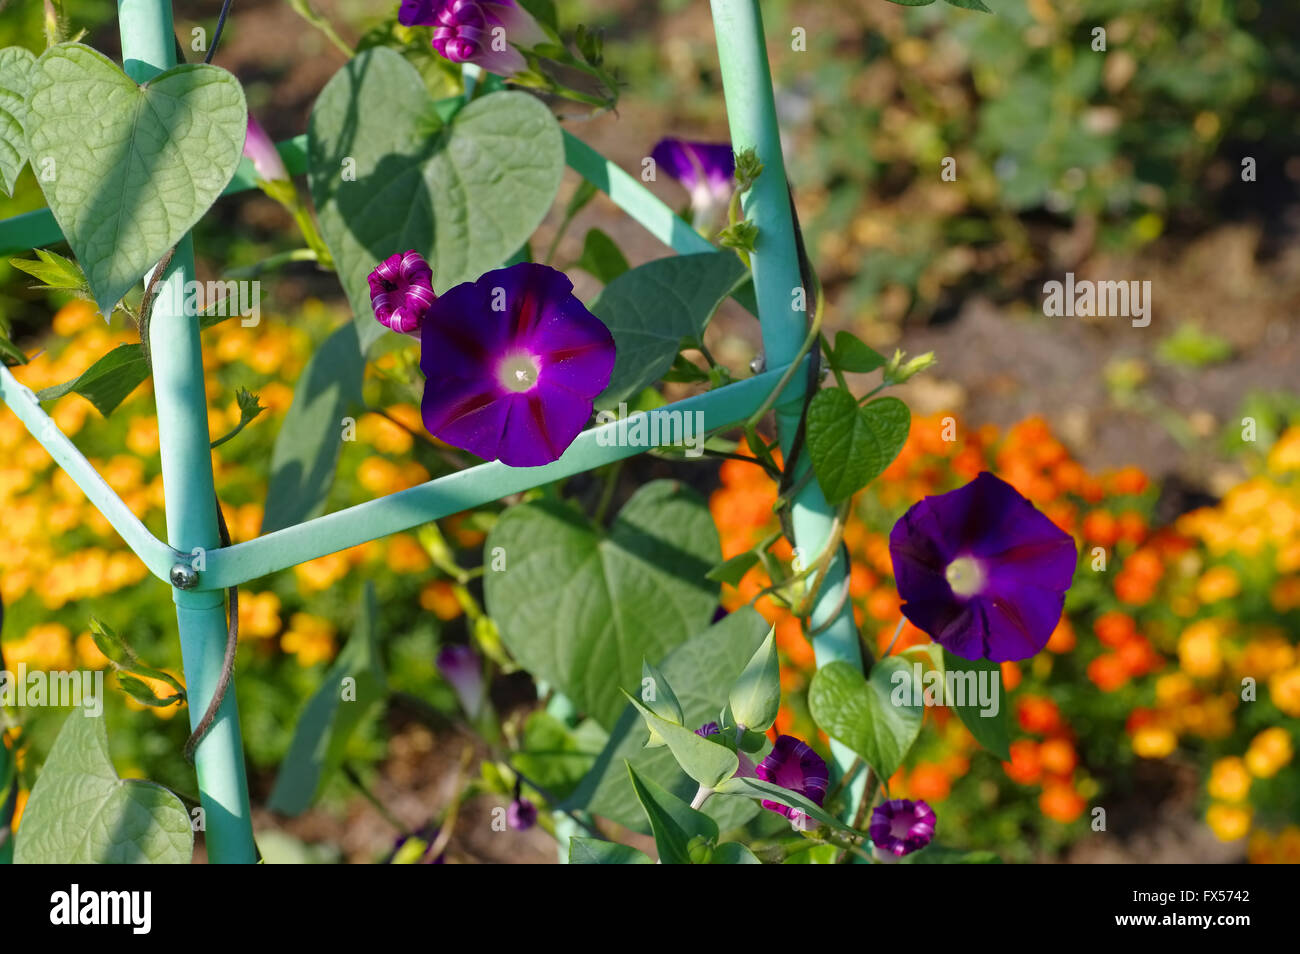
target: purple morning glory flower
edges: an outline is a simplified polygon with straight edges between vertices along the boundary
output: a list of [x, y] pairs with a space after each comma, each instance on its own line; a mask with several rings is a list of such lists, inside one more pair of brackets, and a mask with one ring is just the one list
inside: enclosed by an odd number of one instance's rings
[[250, 112], [248, 119], [246, 138], [242, 154], [250, 159], [259, 178], [265, 181], [289, 180], [290, 177], [274, 143]]
[[[802, 795], [821, 807], [826, 794], [829, 778], [826, 762], [804, 742], [792, 736], [780, 735], [769, 754], [756, 767], [757, 777]], [[797, 827], [806, 827], [810, 821], [805, 812], [764, 798], [761, 805], [786, 817]]]
[[717, 722], [707, 722], [695, 730], [696, 735], [706, 738], [719, 733], [720, 728]]
[[594, 400], [607, 386], [616, 356], [610, 331], [572, 293], [572, 283], [563, 273], [543, 265], [522, 263], [485, 273], [480, 279], [453, 287], [434, 302], [423, 325], [421, 366], [427, 379], [422, 405], [424, 424], [433, 436], [487, 460], [498, 459], [509, 466], [538, 466], [557, 460], [590, 419]]
[[[753, 778], [758, 777], [756, 767], [751, 758], [743, 751], [736, 751], [738, 759], [737, 777], [744, 777]], [[717, 722], [707, 722], [695, 730], [696, 735], [705, 738], [719, 734], [721, 730]]]
[[403, 253], [391, 255], [368, 275], [372, 305], [376, 319], [388, 329], [401, 333], [418, 335], [421, 323], [436, 298], [432, 286], [432, 272], [428, 263], [414, 249]]
[[405, 26], [434, 26], [432, 46], [444, 58], [457, 63], [472, 62], [505, 78], [526, 69], [526, 60], [516, 47], [529, 48], [545, 42], [547, 38], [535, 19], [514, 0], [402, 0], [398, 19]]
[[890, 550], [904, 616], [952, 653], [969, 660], [1014, 661], [1031, 657], [1044, 647], [1061, 616], [1065, 593], [1072, 584], [1077, 558], [1074, 541], [1007, 483], [986, 471], [962, 488], [918, 501], [891, 529]]
[[936, 814], [924, 800], [895, 799], [884, 802], [873, 809], [868, 831], [870, 837], [877, 848], [898, 857], [911, 853], [927, 846], [933, 838], [936, 822]]
[[446, 644], [440, 649], [436, 661], [437, 668], [444, 679], [450, 684], [457, 695], [466, 714], [472, 719], [477, 718], [482, 708], [485, 692], [482, 663], [477, 654], [468, 646], [460, 644]]
[[691, 195], [691, 205], [696, 225], [711, 225], [728, 203], [734, 187], [735, 160], [731, 145], [724, 143], [691, 142], [674, 138], [664, 138], [654, 147], [651, 156], [656, 165], [683, 185]]
[[535, 804], [527, 798], [516, 797], [511, 803], [507, 811], [507, 820], [510, 828], [520, 831], [530, 829], [535, 825], [538, 815], [538, 810]]

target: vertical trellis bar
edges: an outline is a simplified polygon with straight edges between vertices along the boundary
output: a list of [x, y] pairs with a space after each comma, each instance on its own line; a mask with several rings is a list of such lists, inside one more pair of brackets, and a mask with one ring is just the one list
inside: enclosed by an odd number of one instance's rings
[[[744, 200], [745, 213], [758, 227], [759, 233], [752, 265], [767, 366], [782, 366], [793, 360], [805, 336], [809, 315], [795, 309], [795, 291], [801, 283], [769, 63], [758, 0], [711, 0], [722, 77], [733, 146], [737, 152], [754, 147], [765, 169]], [[844, 560], [838, 554], [830, 565], [811, 622], [814, 628], [828, 624], [813, 641], [818, 666], [842, 659], [862, 667], [857, 630], [850, 602], [842, 601], [847, 583]], [[831, 529], [833, 514], [815, 480], [796, 499], [792, 513], [797, 545], [810, 561], [822, 551]], [[776, 407], [781, 446], [787, 452], [800, 420], [801, 399]], [[832, 741], [832, 750], [839, 772], [847, 771], [855, 759], [850, 750]], [[855, 804], [866, 779], [860, 774], [852, 786], [850, 804]], [[796, 462], [800, 472], [808, 466], [805, 454]]]
[[[219, 547], [202, 359], [197, 315], [184, 313], [182, 287], [194, 277], [192, 240], [188, 235], [179, 245], [155, 307], [150, 333], [169, 543], [183, 553]], [[196, 771], [204, 818], [208, 856], [214, 863], [251, 863], [256, 861], [238, 716], [232, 684], [212, 728], [196, 754]], [[223, 592], [174, 590], [191, 724], [198, 723], [212, 697], [221, 668], [227, 636]], [[171, 0], [119, 0], [119, 21], [124, 69], [137, 82], [143, 82], [176, 64]]]

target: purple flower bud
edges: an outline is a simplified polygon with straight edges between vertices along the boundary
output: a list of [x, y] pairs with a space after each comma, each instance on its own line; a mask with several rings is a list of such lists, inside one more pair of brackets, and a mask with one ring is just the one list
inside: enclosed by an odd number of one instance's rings
[[654, 147], [651, 156], [657, 166], [679, 182], [690, 192], [694, 224], [698, 227], [710, 227], [721, 218], [719, 214], [728, 205], [734, 186], [735, 159], [731, 145], [724, 143], [691, 142], [674, 138], [664, 138]]
[[248, 116], [248, 124], [243, 153], [253, 164], [258, 177], [265, 181], [289, 180], [290, 176], [272, 140], [250, 112]]
[[427, 262], [414, 249], [404, 253], [391, 255], [368, 275], [373, 310], [377, 320], [386, 327], [397, 332], [419, 336], [421, 323], [436, 298], [432, 286], [432, 271]]
[[517, 797], [511, 803], [507, 811], [507, 820], [510, 828], [520, 831], [530, 829], [535, 825], [538, 815], [538, 810], [535, 804], [527, 798]]
[[882, 851], [900, 857], [925, 847], [931, 842], [935, 831], [936, 815], [932, 808], [923, 800], [894, 799], [883, 803], [873, 809], [868, 832], [875, 846]]
[[717, 722], [709, 722], [701, 726], [694, 731], [696, 735], [706, 738], [719, 733], [720, 728]]
[[470, 62], [507, 78], [526, 68], [526, 60], [516, 47], [527, 49], [547, 41], [547, 37], [534, 18], [513, 0], [402, 0], [398, 21], [407, 26], [434, 26], [432, 46], [441, 55], [453, 62]]
[[[757, 767], [757, 777], [802, 795], [819, 806], [823, 804], [830, 776], [825, 761], [804, 742], [792, 736], [780, 735], [771, 751]], [[797, 827], [806, 827], [810, 821], [805, 812], [765, 798], [762, 802], [763, 807], [785, 816]]]
[[485, 692], [482, 663], [477, 654], [469, 646], [457, 644], [443, 645], [438, 654], [436, 664], [441, 676], [453, 687], [466, 713], [471, 719], [477, 718], [482, 708]]
[[[755, 764], [744, 751], [737, 751], [739, 766], [737, 772], [737, 777], [758, 778]], [[706, 738], [719, 734], [721, 730], [717, 722], [708, 722], [695, 730], [696, 735]]]
[[421, 366], [427, 380], [422, 403], [424, 426], [437, 438], [488, 460], [498, 459], [510, 466], [537, 466], [557, 461], [589, 421], [595, 398], [607, 387], [615, 361], [615, 345], [610, 331], [572, 293], [572, 282], [561, 272], [540, 264], [521, 263], [486, 273], [476, 281], [455, 286], [437, 299], [423, 324]]
[[1016, 661], [1031, 657], [1044, 647], [1061, 617], [1065, 594], [1072, 584], [1078, 555], [1074, 541], [1010, 485], [986, 471], [965, 486], [951, 492], [924, 498], [907, 511], [891, 530], [889, 546], [904, 616], [953, 654], [969, 660]]

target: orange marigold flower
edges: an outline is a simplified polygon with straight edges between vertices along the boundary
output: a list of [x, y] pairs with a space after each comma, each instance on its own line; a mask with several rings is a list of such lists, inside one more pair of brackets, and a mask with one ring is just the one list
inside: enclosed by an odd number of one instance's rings
[[1129, 673], [1124, 663], [1116, 653], [1105, 653], [1091, 660], [1087, 667], [1088, 678], [1103, 692], [1113, 691], [1124, 685], [1129, 679]]
[[1015, 662], [1004, 662], [1000, 663], [1003, 687], [1007, 691], [1013, 691], [1018, 687], [1022, 680], [1022, 675], [1019, 665]]
[[1039, 799], [1039, 808], [1045, 816], [1061, 823], [1068, 823], [1076, 820], [1086, 807], [1086, 803], [1083, 798], [1071, 785], [1063, 783], [1052, 783], [1044, 787]]
[[1094, 631], [1102, 644], [1115, 649], [1137, 635], [1136, 623], [1131, 615], [1117, 610], [1105, 613], [1098, 617], [1094, 624]]
[[1068, 652], [1075, 648], [1076, 640], [1074, 629], [1067, 616], [1063, 614], [1045, 646], [1049, 651], [1059, 654]]
[[1119, 526], [1113, 515], [1107, 509], [1092, 510], [1085, 517], [1082, 524], [1082, 531], [1085, 539], [1090, 542], [1102, 546], [1112, 546], [1119, 539]]
[[1113, 492], [1117, 494], [1141, 494], [1149, 485], [1149, 481], [1142, 469], [1132, 466], [1121, 469], [1110, 476], [1109, 483]]
[[941, 801], [947, 798], [951, 789], [951, 779], [941, 765], [930, 763], [922, 763], [915, 766], [911, 774], [909, 786], [912, 797], [932, 802]]
[[1018, 784], [1025, 785], [1033, 784], [1041, 778], [1042, 768], [1038, 743], [1028, 739], [1019, 739], [1010, 744], [1011, 761], [1002, 763], [1006, 776]]
[[1017, 701], [1017, 719], [1023, 731], [1045, 735], [1051, 735], [1060, 731], [1064, 724], [1059, 708], [1053, 700], [1044, 696], [1027, 695]]
[[1062, 738], [1052, 738], [1043, 742], [1039, 749], [1040, 761], [1044, 770], [1052, 775], [1061, 776], [1070, 776], [1077, 764], [1077, 757], [1074, 747], [1069, 740]]

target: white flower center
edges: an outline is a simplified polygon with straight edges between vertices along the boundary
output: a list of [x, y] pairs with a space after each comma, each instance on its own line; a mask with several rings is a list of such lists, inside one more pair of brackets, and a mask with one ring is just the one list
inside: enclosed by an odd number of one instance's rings
[[980, 593], [986, 582], [985, 569], [977, 559], [969, 555], [957, 557], [945, 568], [945, 577], [953, 593], [960, 597], [968, 598]]
[[498, 380], [502, 387], [509, 391], [520, 393], [529, 391], [538, 383], [539, 369], [536, 362], [532, 356], [523, 352], [517, 352], [505, 358], [499, 365], [497, 371]]

